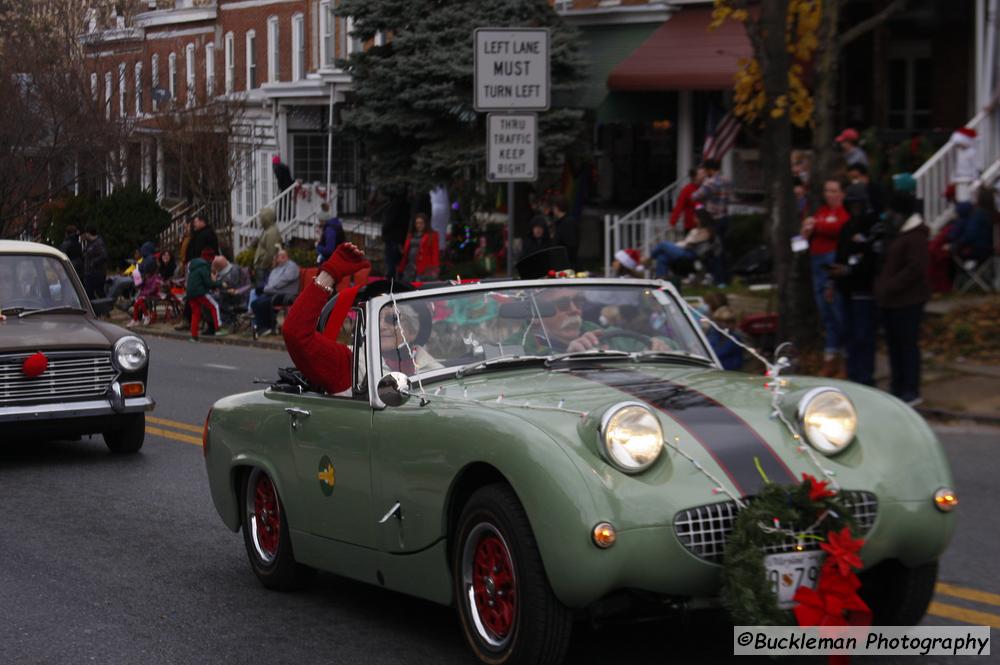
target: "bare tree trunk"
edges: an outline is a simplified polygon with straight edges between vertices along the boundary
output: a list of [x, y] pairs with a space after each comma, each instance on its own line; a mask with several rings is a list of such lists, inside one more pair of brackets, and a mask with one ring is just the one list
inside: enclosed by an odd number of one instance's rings
[[[791, 122], [787, 111], [776, 117], [768, 111], [763, 115], [762, 142], [762, 166], [768, 204], [768, 230], [774, 256], [774, 276], [778, 291], [779, 334], [782, 340], [794, 341], [798, 346], [804, 346], [816, 339], [809, 296], [810, 291], [808, 275], [803, 273], [803, 262], [791, 251], [790, 240], [800, 230], [794, 197], [789, 159], [791, 150]], [[786, 47], [786, 21], [789, 0], [774, 0], [761, 4], [760, 18], [755, 25], [748, 24], [748, 29], [763, 76], [763, 83], [767, 99], [772, 100], [787, 96], [789, 92], [788, 74], [791, 63], [791, 57]]]
[[834, 108], [836, 104], [839, 61], [838, 26], [842, 0], [822, 0], [822, 14], [818, 34], [819, 45], [814, 57], [815, 82], [813, 91], [814, 111], [814, 124], [812, 136], [812, 164], [810, 182], [811, 200], [816, 201], [822, 200], [823, 179], [832, 175], [836, 161], [836, 148], [834, 144]]

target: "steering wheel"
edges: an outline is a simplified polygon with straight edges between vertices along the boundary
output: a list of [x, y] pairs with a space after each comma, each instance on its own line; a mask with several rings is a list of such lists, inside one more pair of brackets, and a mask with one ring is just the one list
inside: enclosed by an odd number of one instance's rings
[[602, 331], [600, 336], [602, 341], [614, 337], [632, 339], [641, 343], [648, 348], [651, 346], [653, 337], [640, 333], [620, 328], [615, 328], [611, 327]]

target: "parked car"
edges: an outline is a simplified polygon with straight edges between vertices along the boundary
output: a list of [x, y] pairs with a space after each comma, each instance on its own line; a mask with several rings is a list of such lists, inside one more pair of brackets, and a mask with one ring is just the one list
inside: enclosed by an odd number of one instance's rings
[[5, 318], [0, 324], [0, 425], [5, 441], [26, 437], [78, 438], [85, 434], [101, 433], [110, 451], [117, 453], [135, 453], [143, 446], [146, 412], [154, 408], [154, 401], [147, 395], [148, 349], [144, 341], [119, 327], [98, 319], [94, 310], [109, 312], [111, 301], [90, 303], [70, 260], [61, 252], [43, 244], [0, 240], [0, 312]]
[[[800, 430], [812, 453], [773, 413], [773, 393], [764, 377], [724, 371], [673, 285], [647, 280], [569, 279], [434, 286], [388, 295], [372, 284], [358, 295], [339, 337], [354, 349], [352, 389], [338, 395], [321, 394], [292, 369], [269, 387], [216, 401], [205, 423], [204, 449], [212, 498], [226, 526], [242, 532], [251, 567], [265, 587], [294, 589], [317, 568], [455, 607], [474, 655], [486, 663], [555, 663], [564, 658], [574, 615], [610, 616], [652, 604], [658, 608], [698, 608], [717, 604], [723, 555], [740, 498], [751, 499], [768, 482], [796, 483], [803, 473], [833, 472], [866, 543], [863, 550], [865, 595], [882, 625], [919, 621], [931, 599], [938, 561], [952, 534], [953, 518], [934, 496], [952, 483], [942, 448], [917, 413], [891, 396], [865, 386], [813, 377], [784, 377], [778, 407]], [[817, 555], [815, 540], [777, 543], [770, 551], [793, 557]], [[813, 425], [835, 425], [836, 435]]]

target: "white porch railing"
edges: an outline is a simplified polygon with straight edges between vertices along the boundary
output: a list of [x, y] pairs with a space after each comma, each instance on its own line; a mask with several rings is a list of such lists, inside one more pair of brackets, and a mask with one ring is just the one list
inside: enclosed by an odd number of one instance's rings
[[[329, 215], [337, 216], [337, 186], [332, 183], [325, 199], [321, 199], [313, 192], [307, 199], [300, 196], [301, 186], [297, 182], [280, 193], [260, 209], [271, 207], [276, 212], [276, 222], [283, 241], [294, 239], [316, 240], [322, 202], [329, 203]], [[243, 223], [233, 225], [233, 247], [236, 254], [255, 245], [263, 230], [260, 221], [260, 210]]]
[[605, 215], [604, 269], [605, 275], [611, 275], [611, 264], [614, 256], [619, 250], [631, 248], [639, 249], [643, 256], [649, 256], [655, 243], [669, 232], [668, 219], [674, 205], [675, 196], [681, 185], [681, 181], [677, 180], [662, 190], [635, 209], [623, 216], [613, 215]]
[[[948, 204], [943, 195], [953, 176], [958, 147], [950, 141], [943, 146], [913, 174], [917, 184], [917, 197], [923, 201], [924, 209], [924, 218], [935, 231], [948, 220], [950, 211]], [[1000, 131], [998, 131], [998, 112], [981, 111], [965, 125], [977, 131], [977, 147], [980, 164], [986, 166], [987, 171], [994, 170], [995, 164], [1000, 158]]]

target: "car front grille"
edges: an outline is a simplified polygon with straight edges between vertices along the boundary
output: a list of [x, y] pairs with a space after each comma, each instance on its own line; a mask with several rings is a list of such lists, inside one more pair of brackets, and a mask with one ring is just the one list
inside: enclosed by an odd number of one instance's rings
[[[691, 508], [680, 512], [674, 517], [674, 529], [678, 538], [687, 549], [700, 558], [713, 563], [722, 564], [725, 547], [739, 509], [733, 500]], [[857, 523], [861, 535], [866, 534], [874, 525], [878, 510], [878, 499], [873, 493], [861, 491], [842, 491], [839, 496], [843, 504], [848, 507]], [[817, 541], [808, 538], [801, 544], [789, 537], [783, 540], [764, 546], [764, 554], [771, 554], [795, 551], [799, 544], [803, 550], [814, 550], [819, 548]]]
[[112, 365], [110, 352], [92, 352], [71, 351], [67, 352], [47, 352], [48, 366], [44, 373], [34, 378], [25, 377], [21, 365], [30, 354], [25, 353], [0, 355], [0, 406], [40, 403], [67, 400], [78, 400], [99, 397], [105, 394], [118, 373]]

